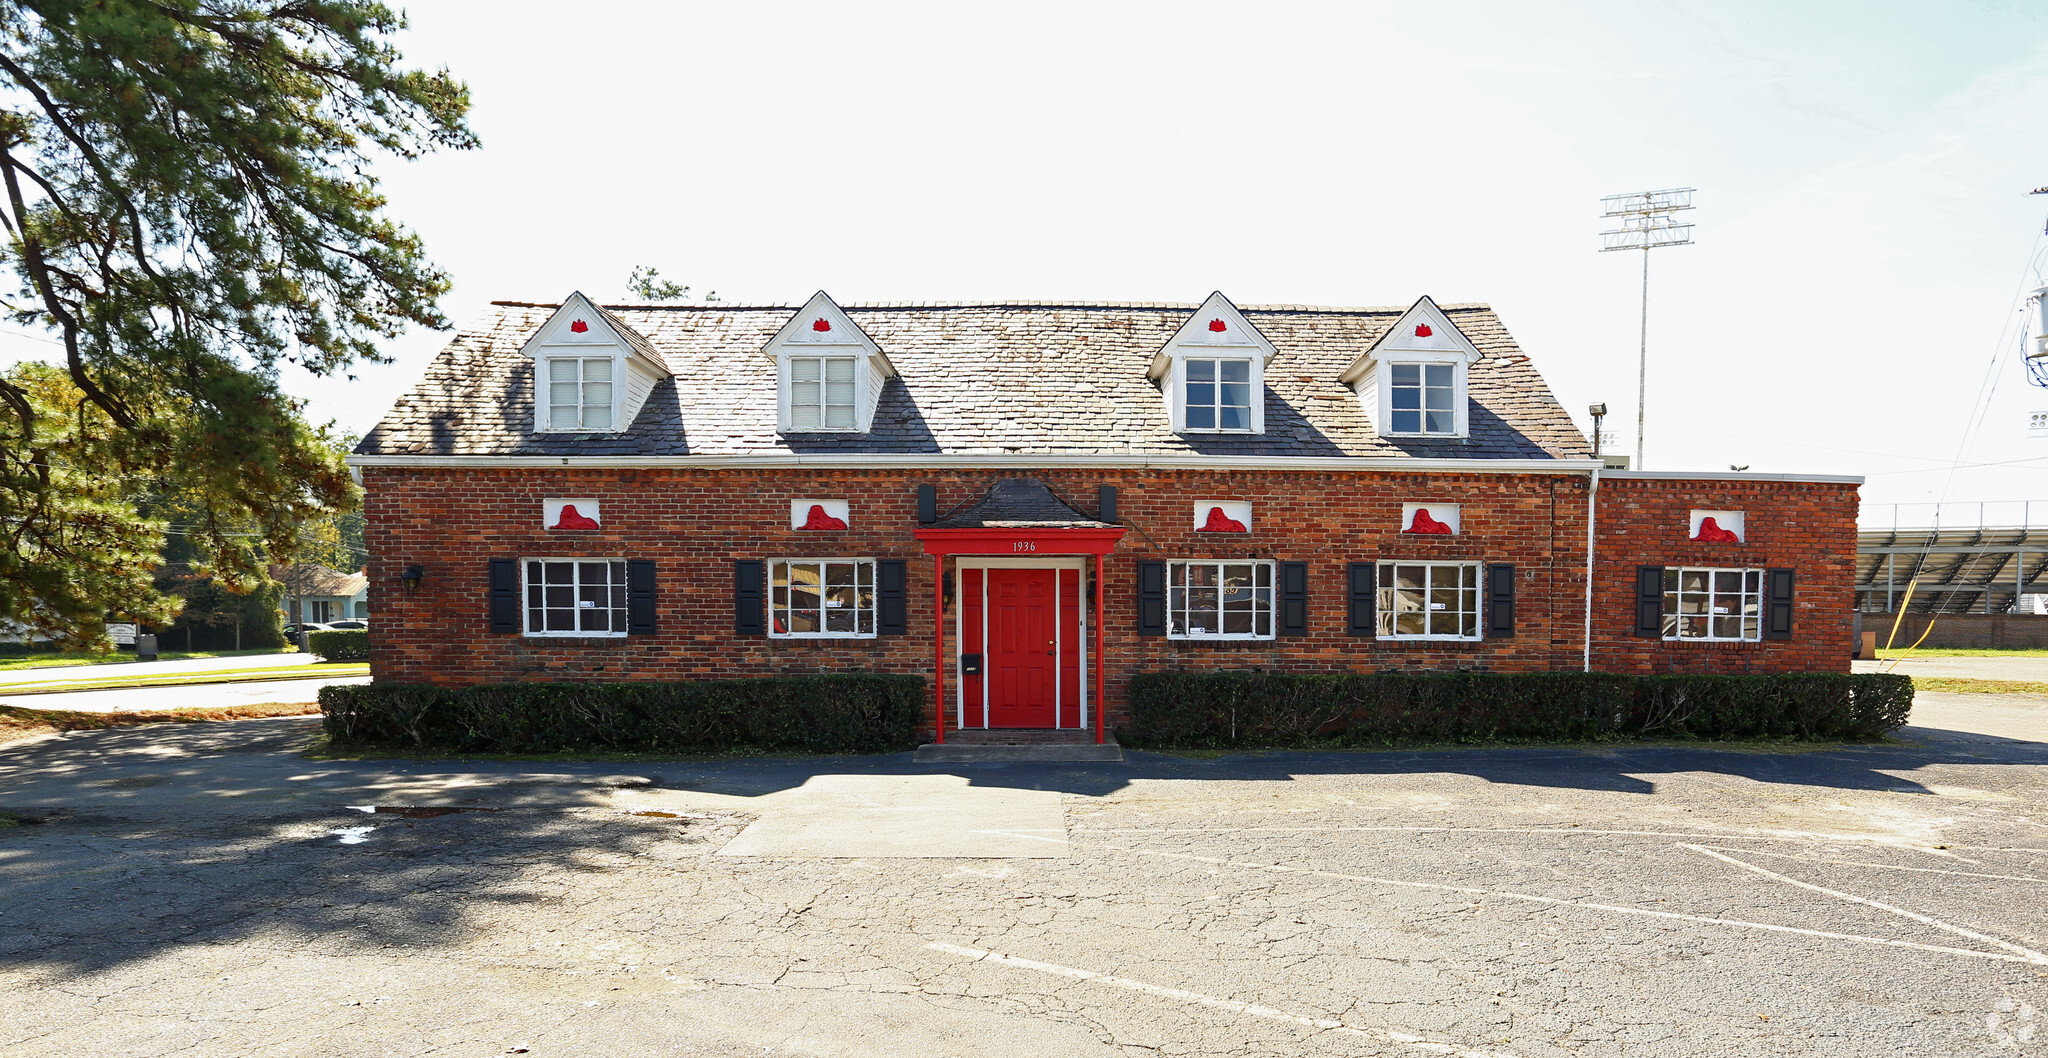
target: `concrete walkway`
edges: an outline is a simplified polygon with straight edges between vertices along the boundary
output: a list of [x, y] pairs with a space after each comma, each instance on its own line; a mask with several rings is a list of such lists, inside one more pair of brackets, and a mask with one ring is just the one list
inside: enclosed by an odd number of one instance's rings
[[202, 709], [277, 703], [315, 703], [320, 688], [331, 685], [369, 683], [369, 676], [210, 684], [0, 696], [0, 704], [30, 709], [93, 712], [148, 712], [187, 709]]
[[1870, 660], [1856, 660], [1852, 662], [1853, 672], [1861, 673], [1885, 671], [1911, 676], [2048, 682], [2048, 657], [2010, 656], [1972, 656], [1968, 657], [1932, 657], [1904, 659], [1895, 663]]
[[299, 666], [318, 662], [318, 657], [307, 653], [285, 653], [213, 658], [200, 658], [145, 662], [109, 662], [101, 664], [42, 667], [0, 671], [0, 684], [16, 685], [43, 682], [76, 682], [84, 680], [144, 676], [182, 676], [202, 673], [253, 670]]

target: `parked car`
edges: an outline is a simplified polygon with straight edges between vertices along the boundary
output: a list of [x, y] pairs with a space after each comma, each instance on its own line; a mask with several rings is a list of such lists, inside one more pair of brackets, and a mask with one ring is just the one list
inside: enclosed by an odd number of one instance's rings
[[286, 624], [283, 629], [286, 638], [295, 642], [298, 635], [302, 632], [313, 632], [331, 630], [335, 626], [325, 623], [307, 622], [303, 624]]
[[345, 619], [326, 623], [326, 628], [334, 630], [366, 630], [369, 626], [367, 619]]

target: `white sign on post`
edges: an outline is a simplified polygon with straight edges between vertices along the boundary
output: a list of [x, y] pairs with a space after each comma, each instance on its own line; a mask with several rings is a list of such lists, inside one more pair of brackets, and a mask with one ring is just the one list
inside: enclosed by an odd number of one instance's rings
[[106, 628], [108, 634], [114, 643], [118, 645], [131, 645], [135, 643], [139, 625], [132, 623], [107, 623]]

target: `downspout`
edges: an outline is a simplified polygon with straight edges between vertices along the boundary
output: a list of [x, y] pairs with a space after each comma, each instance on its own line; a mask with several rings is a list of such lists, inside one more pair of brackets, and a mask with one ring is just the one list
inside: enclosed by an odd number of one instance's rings
[[1593, 620], [1593, 606], [1597, 509], [1597, 496], [1600, 479], [1600, 466], [1591, 469], [1587, 517], [1586, 558], [1584, 595], [1584, 629], [1582, 671], [1591, 673], [1591, 651]]

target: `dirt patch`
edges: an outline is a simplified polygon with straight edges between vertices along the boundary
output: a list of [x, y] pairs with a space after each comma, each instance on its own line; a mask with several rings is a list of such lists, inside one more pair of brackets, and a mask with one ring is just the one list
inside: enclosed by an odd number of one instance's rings
[[40, 735], [72, 731], [83, 731], [161, 723], [182, 723], [317, 714], [319, 710], [317, 703], [270, 703], [219, 708], [145, 712], [94, 713], [57, 710], [41, 710], [11, 706], [0, 706], [0, 744]]

